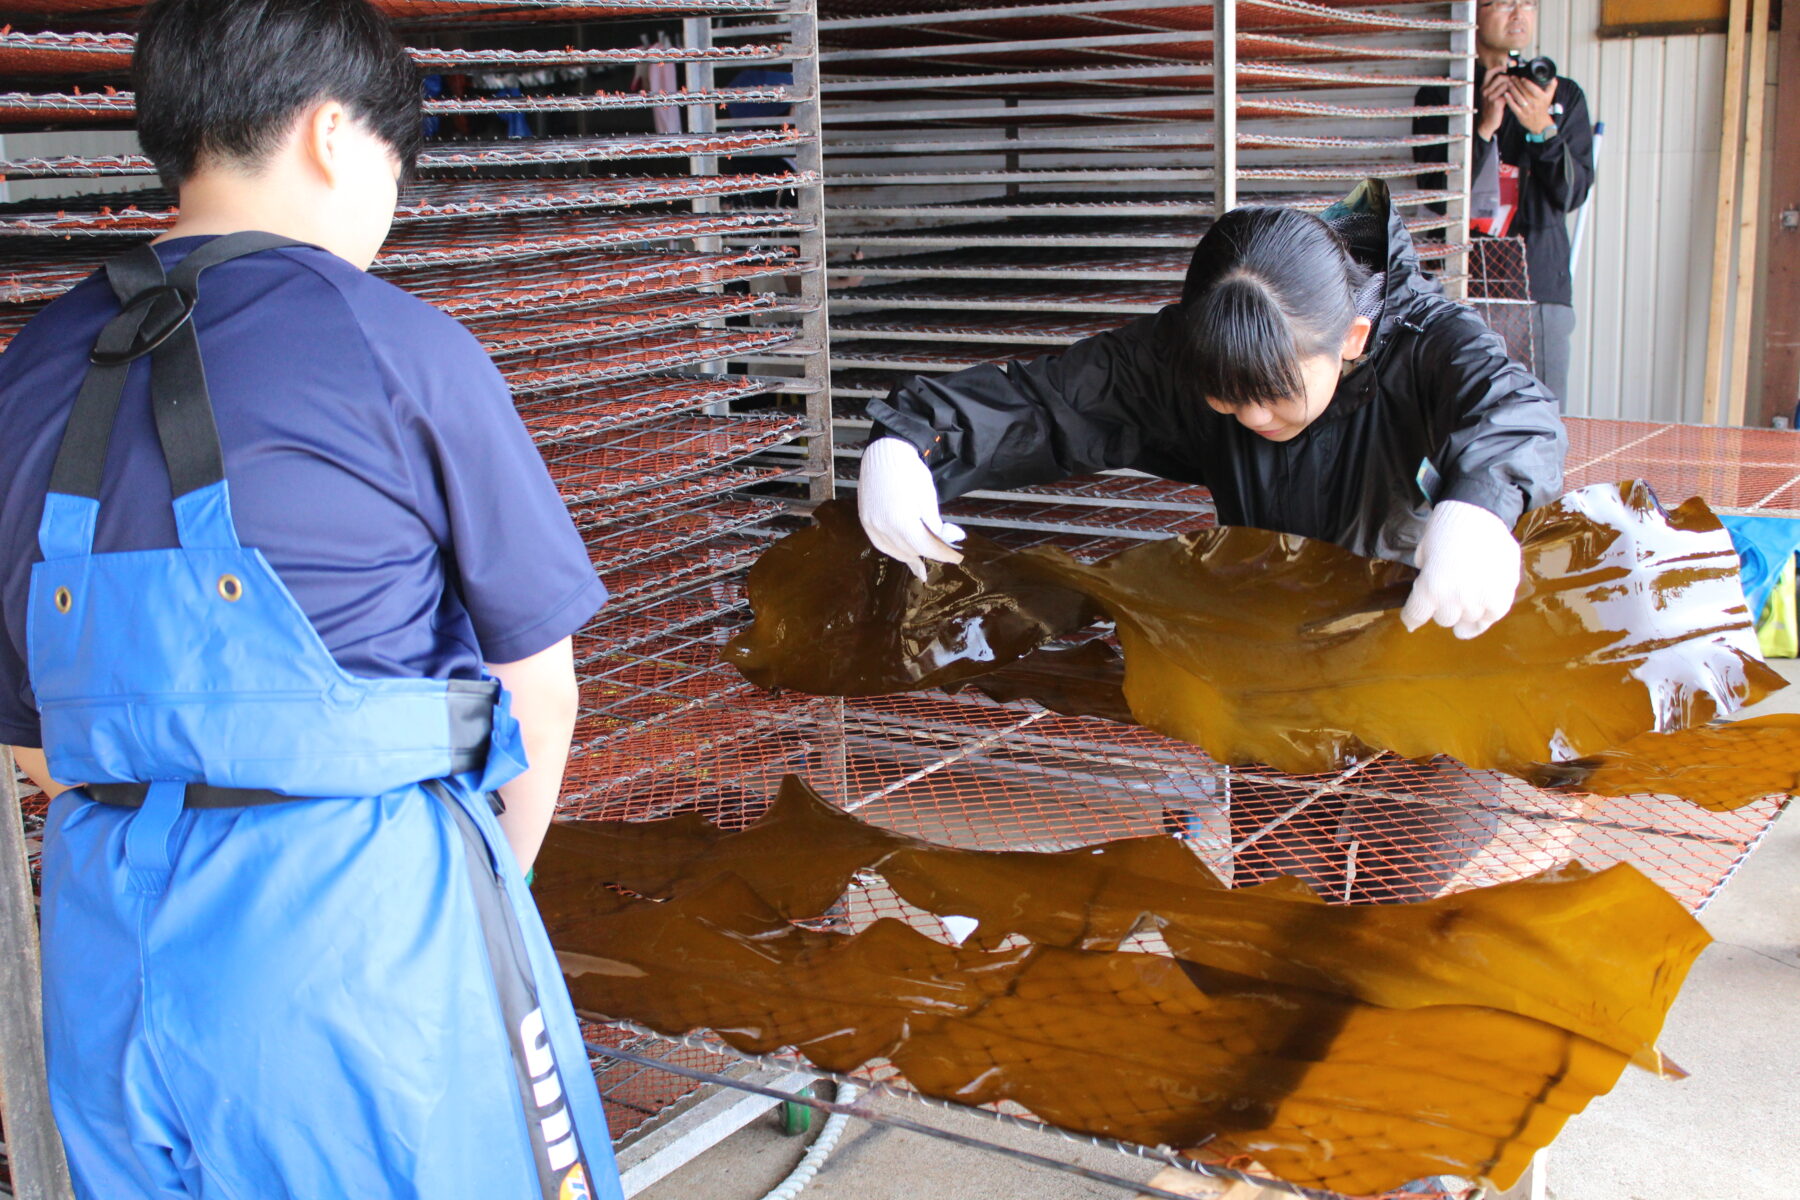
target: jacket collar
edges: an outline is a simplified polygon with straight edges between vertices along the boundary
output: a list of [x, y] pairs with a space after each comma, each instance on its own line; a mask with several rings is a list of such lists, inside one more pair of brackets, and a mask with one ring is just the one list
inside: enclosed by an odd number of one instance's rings
[[1413, 320], [1419, 297], [1442, 294], [1441, 286], [1424, 276], [1413, 240], [1393, 202], [1386, 182], [1366, 178], [1344, 198], [1321, 213], [1321, 218], [1347, 238], [1354, 257], [1367, 269], [1385, 272], [1382, 309], [1363, 356], [1344, 377], [1323, 420], [1354, 411], [1374, 398], [1379, 364], [1397, 336], [1405, 336], [1417, 327]]

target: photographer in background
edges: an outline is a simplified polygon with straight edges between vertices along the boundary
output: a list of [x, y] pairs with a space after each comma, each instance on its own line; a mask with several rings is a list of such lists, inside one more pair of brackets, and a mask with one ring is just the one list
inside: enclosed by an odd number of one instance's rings
[[[1477, 7], [1477, 62], [1474, 81], [1478, 110], [1469, 165], [1473, 213], [1494, 212], [1489, 234], [1524, 238], [1533, 306], [1533, 371], [1566, 408], [1571, 338], [1575, 322], [1567, 215], [1584, 204], [1593, 182], [1593, 132], [1585, 95], [1574, 81], [1558, 76], [1550, 59], [1521, 59], [1537, 41], [1538, 0], [1479, 0]], [[1447, 88], [1425, 87], [1416, 96], [1420, 107], [1449, 104]], [[1416, 134], [1448, 132], [1448, 117], [1415, 118]], [[1413, 151], [1419, 162], [1448, 162], [1447, 146], [1424, 146]], [[1444, 175], [1420, 177], [1421, 187], [1445, 187]]]

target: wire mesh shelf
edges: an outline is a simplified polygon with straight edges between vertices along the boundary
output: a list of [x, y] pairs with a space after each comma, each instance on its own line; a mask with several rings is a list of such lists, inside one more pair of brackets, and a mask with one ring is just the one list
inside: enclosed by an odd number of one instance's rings
[[704, 330], [674, 331], [591, 346], [575, 347], [509, 359], [501, 368], [516, 395], [534, 397], [550, 390], [563, 391], [579, 385], [607, 383], [641, 375], [743, 357], [796, 344], [800, 333], [792, 327], [724, 331]]
[[[660, 62], [750, 63], [784, 60], [792, 54], [792, 47], [773, 43], [698, 47], [653, 45], [562, 50], [408, 47], [408, 55], [425, 71], [529, 71], [551, 69], [568, 70]], [[0, 74], [15, 76], [31, 74], [66, 75], [107, 72], [121, 75], [128, 72], [137, 39], [129, 32], [71, 32], [0, 30]]]
[[566, 502], [577, 507], [613, 500], [708, 472], [805, 433], [807, 426], [804, 415], [718, 417], [680, 416], [650, 427], [636, 427], [610, 436], [601, 444], [557, 443], [545, 454], [550, 472]]
[[1570, 440], [1564, 486], [1571, 489], [1599, 482], [1638, 478], [1648, 481], [1666, 503], [1672, 504], [1698, 494], [1717, 510], [1800, 518], [1800, 431], [1717, 427], [1577, 418], [1565, 418]]
[[830, 266], [833, 277], [847, 274], [924, 279], [1152, 280], [1178, 282], [1185, 277], [1192, 246], [1179, 250], [1134, 249], [1124, 248], [1102, 251], [1079, 248], [985, 248], [863, 259]]
[[490, 355], [496, 359], [578, 346], [705, 323], [740, 318], [802, 315], [809, 310], [770, 291], [738, 294], [679, 294], [671, 299], [652, 298], [647, 302], [584, 307], [577, 313], [567, 313], [548, 319], [542, 316], [489, 319], [474, 324], [471, 328]]
[[[419, 156], [418, 166], [423, 171], [575, 164], [695, 156], [741, 155], [790, 148], [807, 140], [807, 136], [790, 129], [726, 131], [702, 135], [674, 134], [645, 134], [501, 142], [440, 142], [428, 144]], [[57, 178], [150, 176], [156, 173], [151, 159], [140, 154], [39, 156], [0, 160], [0, 176], [11, 178]]]
[[428, 268], [406, 273], [396, 281], [409, 291], [458, 318], [517, 317], [586, 308], [630, 296], [639, 297], [784, 273], [803, 267], [794, 248], [777, 246], [719, 255], [667, 250], [637, 253], [597, 253], [571, 258], [558, 257], [496, 266], [494, 270], [475, 278], [459, 268]]
[[578, 387], [565, 394], [547, 393], [519, 405], [521, 418], [538, 443], [545, 446], [590, 438], [610, 430], [627, 428], [661, 418], [724, 405], [791, 385], [791, 381], [741, 374], [663, 374], [639, 376], [621, 383]]
[[1078, 288], [1049, 281], [1019, 280], [1002, 281], [946, 279], [927, 282], [899, 282], [848, 287], [833, 294], [833, 304], [903, 308], [993, 310], [1015, 312], [1078, 312], [1151, 313], [1179, 299], [1179, 287], [1157, 282], [1105, 284], [1097, 281]]
[[[508, 95], [432, 98], [423, 102], [424, 113], [433, 116], [526, 113], [581, 113], [691, 105], [764, 104], [785, 105], [802, 98], [786, 87], [723, 87], [660, 92], [526, 93]], [[135, 118], [135, 94], [109, 88], [99, 92], [39, 93], [13, 92], [0, 94], [0, 122], [18, 123], [104, 121], [127, 121]]]
[[722, 496], [773, 484], [790, 478], [794, 473], [786, 468], [752, 465], [736, 460], [726, 469], [701, 468], [698, 472], [656, 480], [651, 490], [573, 500], [569, 506], [576, 528], [586, 536], [597, 528], [626, 519], [643, 520], [689, 505], [708, 502]]
[[[568, 179], [523, 179], [425, 182], [409, 188], [395, 211], [397, 223], [622, 207], [795, 190], [817, 182], [816, 174], [804, 171], [726, 176], [627, 177]], [[49, 211], [23, 203], [0, 209], [0, 236], [42, 236], [59, 238], [157, 233], [175, 222], [174, 197], [161, 191], [70, 197]]]
[[630, 571], [662, 556], [680, 553], [697, 544], [737, 532], [785, 511], [785, 505], [770, 499], [726, 498], [647, 521], [617, 521], [595, 526], [586, 534], [595, 567], [609, 582], [609, 589], [617, 599], [631, 594], [630, 588], [612, 586], [618, 572]]

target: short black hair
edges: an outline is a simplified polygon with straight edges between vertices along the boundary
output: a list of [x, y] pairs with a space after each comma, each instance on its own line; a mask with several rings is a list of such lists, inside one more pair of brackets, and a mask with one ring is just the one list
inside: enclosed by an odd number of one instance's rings
[[421, 76], [387, 22], [366, 0], [155, 0], [144, 13], [133, 63], [139, 141], [167, 186], [175, 189], [212, 158], [229, 159], [253, 168], [264, 162], [307, 105], [334, 99], [393, 149], [407, 178], [412, 174], [423, 137]]
[[1339, 235], [1319, 217], [1288, 208], [1246, 207], [1229, 211], [1213, 225], [1196, 248], [1183, 287], [1180, 334], [1176, 348], [1178, 375], [1197, 398], [1209, 399], [1233, 408], [1276, 403], [1299, 395], [1304, 387], [1299, 367], [1305, 358], [1338, 352], [1356, 315], [1355, 294], [1370, 278]]

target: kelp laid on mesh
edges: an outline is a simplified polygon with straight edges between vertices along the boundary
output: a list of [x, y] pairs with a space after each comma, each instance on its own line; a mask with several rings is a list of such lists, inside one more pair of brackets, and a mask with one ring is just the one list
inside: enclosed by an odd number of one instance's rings
[[[1709, 807], [1731, 807], [1779, 789], [1778, 771], [1733, 771], [1742, 750], [1776, 763], [1800, 761], [1800, 727], [1700, 729], [1784, 684], [1758, 657], [1729, 536], [1698, 498], [1666, 511], [1644, 484], [1587, 487], [1522, 517], [1523, 578], [1513, 610], [1481, 637], [1464, 641], [1433, 625], [1408, 633], [1397, 619], [1415, 572], [1402, 564], [1364, 559], [1329, 543], [1250, 528], [1212, 528], [1133, 547], [1089, 565], [1049, 547], [1012, 552], [971, 533], [960, 566], [934, 564], [923, 583], [869, 545], [849, 507], [826, 505], [813, 524], [771, 547], [748, 576], [755, 622], [727, 647], [726, 658], [760, 686], [850, 696], [971, 684], [1007, 698], [1035, 698], [1060, 711], [1131, 718], [1232, 764], [1263, 763], [1294, 774], [1331, 771], [1382, 750], [1417, 759], [1445, 753], [1473, 767], [1610, 794], [1665, 786]], [[1105, 618], [1116, 622], [1123, 664], [1050, 655], [1039, 648]], [[1683, 770], [1649, 771], [1646, 764], [1664, 751], [1686, 756]]]
[[[750, 1054], [793, 1048], [824, 1069], [846, 1072], [884, 1058], [922, 1093], [974, 1104], [1010, 1099], [1058, 1127], [1216, 1155], [1248, 1154], [1284, 1180], [1351, 1193], [1377, 1192], [1441, 1172], [1510, 1185], [1571, 1114], [1611, 1087], [1629, 1062], [1665, 1069], [1653, 1043], [1688, 967], [1710, 939], [1679, 904], [1626, 864], [1596, 874], [1574, 865], [1525, 881], [1408, 905], [1328, 906], [1295, 879], [1230, 891], [1176, 840], [1155, 836], [1060, 852], [952, 850], [859, 822], [790, 777], [761, 821], [730, 833], [692, 814], [655, 822], [578, 822], [555, 825], [538, 862], [536, 894], [579, 1008], [677, 1035], [706, 1027]], [[889, 917], [851, 933], [798, 925], [825, 917], [852, 887], [885, 886], [922, 914], [971, 919], [975, 929], [960, 945]]]

